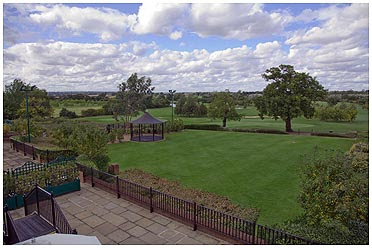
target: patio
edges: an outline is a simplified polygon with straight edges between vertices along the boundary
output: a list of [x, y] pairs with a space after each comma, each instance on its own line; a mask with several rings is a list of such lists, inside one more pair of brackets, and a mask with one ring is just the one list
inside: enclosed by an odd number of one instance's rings
[[[150, 213], [148, 209], [141, 207], [123, 199], [118, 199], [113, 195], [97, 188], [92, 188], [90, 184], [81, 183], [81, 191], [71, 193], [61, 196], [55, 198], [73, 229], [77, 229], [78, 234], [96, 236], [102, 244], [179, 244], [183, 245], [202, 244], [228, 244], [230, 243], [199, 231], [193, 231], [191, 226], [187, 226], [156, 213]], [[3, 158], [4, 170], [16, 167], [21, 165], [28, 161], [32, 161], [32, 158], [23, 155], [23, 152], [17, 152], [11, 149], [10, 143], [3, 143]], [[12, 218], [16, 219], [24, 216], [24, 208], [11, 211]]]
[[8, 169], [17, 167], [22, 165], [26, 162], [31, 161], [37, 162], [36, 160], [32, 160], [32, 157], [28, 156], [24, 156], [23, 152], [19, 151], [19, 153], [12, 149], [9, 142], [4, 142], [3, 145], [3, 170], [7, 170]]
[[[80, 191], [64, 195], [56, 198], [58, 203], [62, 209], [72, 228], [77, 228], [78, 234], [96, 236], [104, 244], [179, 244], [183, 245], [202, 244], [229, 244], [229, 243], [199, 231], [193, 231], [191, 227], [172, 220], [156, 213], [150, 213], [149, 210], [122, 199], [118, 199], [113, 195], [96, 188], [92, 188], [90, 185], [82, 183]], [[15, 219], [23, 216], [24, 212], [23, 208], [10, 212]]]

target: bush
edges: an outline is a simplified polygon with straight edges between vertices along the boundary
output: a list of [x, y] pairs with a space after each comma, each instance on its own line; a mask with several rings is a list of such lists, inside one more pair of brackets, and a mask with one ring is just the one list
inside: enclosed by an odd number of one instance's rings
[[73, 143], [72, 136], [75, 127], [71, 124], [63, 124], [58, 127], [53, 129], [52, 132], [53, 143], [58, 146], [64, 148], [70, 148], [72, 141]]
[[320, 106], [316, 109], [315, 113], [315, 117], [318, 118], [323, 121], [347, 121], [351, 122], [356, 119], [358, 113], [356, 108], [355, 105], [350, 105], [343, 103], [342, 104], [334, 106]]
[[84, 117], [97, 116], [109, 114], [112, 112], [108, 113], [107, 111], [109, 111], [109, 110], [102, 108], [98, 109], [90, 109], [82, 110], [81, 113], [81, 115]]
[[168, 123], [166, 127], [167, 128], [167, 132], [175, 132], [182, 131], [184, 128], [183, 120], [181, 119], [177, 119], [177, 118], [173, 120], [173, 123], [171, 122]]
[[[26, 141], [27, 139], [27, 120], [25, 119], [17, 119], [13, 121], [12, 130], [16, 132], [21, 135], [23, 140]], [[30, 119], [30, 135], [33, 137], [40, 137], [44, 130], [40, 126], [36, 125], [32, 119]]]
[[66, 108], [62, 108], [59, 114], [60, 117], [72, 118], [76, 118], [78, 117], [75, 112], [67, 110]]
[[368, 243], [368, 234], [366, 234], [368, 229], [368, 209], [369, 199], [368, 184], [369, 186], [368, 175], [369, 151], [368, 144], [359, 143], [354, 145], [347, 154], [339, 151], [326, 151], [323, 153], [315, 152], [315, 154], [307, 158], [306, 162], [301, 171], [301, 189], [299, 200], [304, 212], [302, 217], [285, 224], [286, 230], [308, 238], [315, 239], [328, 244], [364, 244]]
[[187, 129], [206, 130], [210, 130], [219, 131], [225, 130], [219, 125], [215, 124], [191, 124], [189, 125], [184, 125], [184, 128]]
[[111, 143], [114, 143], [116, 140], [116, 134], [114, 130], [113, 130], [108, 134], [108, 138]]
[[100, 153], [102, 154], [97, 154], [97, 155], [92, 157], [91, 159], [93, 163], [94, 163], [96, 168], [101, 171], [107, 172], [108, 170], [108, 166], [110, 159], [108, 155], [106, 154], [104, 154]]
[[43, 188], [47, 186], [56, 186], [60, 185], [64, 183], [71, 182], [78, 178], [79, 172], [74, 162], [68, 162], [65, 164], [60, 164], [52, 166], [45, 167], [41, 170], [30, 171], [30, 172], [24, 175], [12, 176], [9, 174], [4, 174], [4, 194], [11, 192], [21, 195], [27, 193], [34, 188], [35, 184], [37, 184]]
[[7, 135], [11, 130], [11, 126], [7, 124], [4, 124], [3, 127], [3, 135]]
[[364, 222], [354, 222], [350, 224], [349, 228], [336, 221], [334, 222], [320, 224], [314, 225], [310, 225], [306, 220], [304, 216], [300, 216], [293, 220], [283, 223], [277, 227], [285, 231], [294, 235], [300, 236], [304, 238], [317, 241], [324, 244], [336, 245], [345, 244], [368, 244], [368, 224]]
[[119, 141], [122, 140], [125, 133], [125, 130], [121, 128], [115, 130], [116, 134], [117, 137]]
[[357, 137], [357, 133], [344, 133], [346, 134], [338, 133], [329, 133], [331, 132], [327, 133], [313, 132], [312, 131], [311, 136], [319, 136], [332, 137], [349, 138], [355, 138]]
[[[55, 144], [62, 147], [68, 148], [75, 152], [76, 154], [85, 156], [87, 160], [90, 160], [97, 164], [102, 170], [105, 159], [101, 156], [107, 156], [107, 147], [108, 137], [106, 133], [102, 132], [99, 128], [90, 126], [82, 125], [74, 125], [70, 124], [68, 125], [64, 125], [54, 130], [53, 136]], [[108, 165], [107, 161], [106, 168]]]

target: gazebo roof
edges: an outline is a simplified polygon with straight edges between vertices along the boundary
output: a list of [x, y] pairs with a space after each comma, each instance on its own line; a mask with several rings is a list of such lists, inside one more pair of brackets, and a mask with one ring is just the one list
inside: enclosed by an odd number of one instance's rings
[[144, 115], [137, 119], [130, 122], [130, 123], [135, 124], [160, 124], [166, 122], [161, 120], [160, 120], [154, 117], [147, 112], [145, 112]]

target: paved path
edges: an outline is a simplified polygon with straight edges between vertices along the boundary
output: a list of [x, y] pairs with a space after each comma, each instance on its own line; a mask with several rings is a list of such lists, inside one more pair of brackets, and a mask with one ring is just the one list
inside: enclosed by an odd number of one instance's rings
[[37, 162], [36, 160], [32, 160], [32, 157], [28, 156], [29, 155], [24, 156], [24, 153], [21, 151], [17, 152], [11, 148], [10, 143], [8, 142], [4, 142], [3, 145], [3, 170], [5, 170], [23, 165], [25, 162], [32, 161]]
[[[72, 228], [76, 228], [79, 234], [85, 235], [96, 236], [104, 244], [180, 244], [184, 245], [201, 244], [229, 244], [229, 243], [199, 231], [193, 231], [191, 227], [172, 220], [156, 213], [151, 213], [146, 209], [122, 199], [118, 199], [113, 195], [96, 188], [92, 188], [89, 184], [82, 183], [82, 187], [81, 191], [76, 192], [64, 195], [56, 198]], [[15, 219], [23, 216], [23, 208], [11, 212]]]

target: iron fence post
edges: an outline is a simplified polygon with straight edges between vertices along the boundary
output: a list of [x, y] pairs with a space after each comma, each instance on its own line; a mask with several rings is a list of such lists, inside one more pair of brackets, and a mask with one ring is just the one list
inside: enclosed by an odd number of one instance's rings
[[35, 159], [34, 146], [32, 144], [32, 155], [34, 161]]
[[120, 177], [116, 176], [116, 182], [117, 194], [117, 198], [120, 198], [120, 193], [119, 182], [119, 178]]
[[193, 230], [196, 231], [197, 229], [197, 206], [196, 202], [194, 202], [193, 217]]
[[253, 240], [252, 244], [255, 244], [256, 242], [255, 243], [256, 239], [256, 222], [253, 222], [253, 235], [252, 233]]
[[54, 203], [53, 192], [51, 192], [51, 196], [52, 212], [52, 220], [54, 228], [56, 228], [55, 212], [55, 207]]
[[91, 168], [91, 186], [94, 187], [93, 176], [94, 178], [93, 173], [93, 167], [89, 167]]
[[40, 214], [40, 210], [39, 201], [38, 188], [37, 184], [35, 185], [36, 195], [37, 208], [37, 212], [39, 216]]
[[150, 187], [150, 213], [154, 212], [153, 211], [153, 194], [152, 187]]
[[47, 163], [49, 163], [49, 152], [48, 148], [46, 152], [47, 156]]
[[24, 197], [26, 196], [24, 193], [23, 197], [24, 205], [24, 211], [26, 217], [28, 213], [27, 208], [26, 198]]

